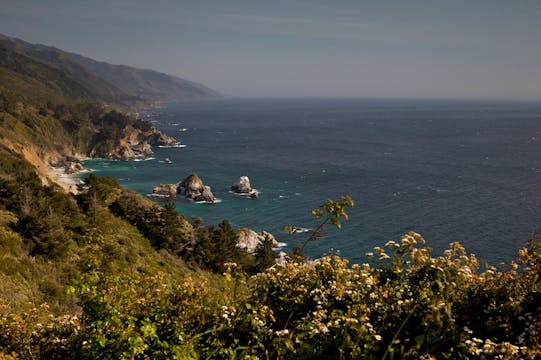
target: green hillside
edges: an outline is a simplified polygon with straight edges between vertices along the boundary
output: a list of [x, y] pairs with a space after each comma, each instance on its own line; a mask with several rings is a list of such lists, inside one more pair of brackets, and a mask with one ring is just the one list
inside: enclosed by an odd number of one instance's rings
[[[104, 101], [118, 104], [133, 105], [139, 105], [146, 102], [203, 99], [219, 97], [217, 92], [197, 83], [151, 70], [139, 69], [123, 65], [114, 65], [98, 61], [76, 54], [63, 51], [53, 47], [30, 43], [0, 34], [0, 46], [61, 71], [89, 90], [94, 96]], [[74, 96], [78, 94], [74, 92]]]

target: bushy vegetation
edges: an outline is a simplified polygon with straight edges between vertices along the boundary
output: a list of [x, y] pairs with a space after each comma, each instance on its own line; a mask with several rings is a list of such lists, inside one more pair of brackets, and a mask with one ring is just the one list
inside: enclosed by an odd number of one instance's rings
[[294, 262], [249, 277], [228, 262], [224, 275], [209, 281], [209, 277], [187, 276], [180, 279], [164, 273], [152, 275], [111, 275], [95, 272], [82, 276], [76, 286], [68, 288], [79, 298], [82, 313], [54, 317], [43, 306], [22, 314], [3, 312], [0, 319], [0, 348], [6, 354], [18, 354], [25, 358], [88, 358], [219, 359], [284, 358], [359, 359], [436, 358], [463, 359], [535, 359], [541, 357], [541, 321], [539, 283], [541, 272], [541, 249], [538, 239], [533, 239], [519, 253], [517, 260], [500, 270], [490, 267], [480, 271], [478, 260], [456, 242], [440, 257], [432, 257], [420, 234], [410, 233], [403, 236], [400, 242], [388, 242], [385, 247], [374, 248], [374, 264], [351, 265], [340, 256], [327, 256], [311, 262]]
[[[539, 289], [541, 270], [541, 246], [535, 237], [519, 254], [517, 260], [502, 268], [480, 267], [478, 260], [456, 242], [441, 256], [433, 257], [420, 234], [410, 233], [367, 254], [367, 264], [350, 265], [346, 259], [333, 255], [310, 261], [295, 256], [286, 266], [258, 267], [259, 262], [235, 246], [234, 231], [226, 221], [218, 226], [204, 226], [200, 219], [189, 223], [168, 202], [162, 207], [130, 191], [123, 189], [112, 179], [90, 176], [77, 197], [43, 186], [21, 158], [4, 150], [4, 169], [0, 218], [1, 271], [0, 352], [4, 358], [80, 359], [109, 358], [195, 359], [199, 358], [376, 359], [418, 358], [481, 359], [496, 358], [534, 359], [541, 356], [541, 295]], [[332, 224], [347, 216], [344, 209], [352, 204], [351, 199], [344, 198], [339, 202], [329, 201], [313, 215], [324, 224]], [[17, 283], [17, 279], [27, 282], [26, 287]], [[257, 252], [265, 253], [263, 245]]]

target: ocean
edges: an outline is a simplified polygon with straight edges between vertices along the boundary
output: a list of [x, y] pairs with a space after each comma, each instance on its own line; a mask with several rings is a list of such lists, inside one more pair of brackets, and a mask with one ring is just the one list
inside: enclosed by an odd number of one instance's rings
[[[458, 241], [481, 259], [495, 265], [511, 259], [541, 225], [541, 103], [514, 103], [510, 102], [330, 99], [226, 99], [217, 101], [177, 103], [143, 111], [140, 117], [155, 123], [158, 128], [185, 144], [186, 148], [155, 148], [153, 157], [144, 161], [109, 161], [95, 158], [84, 163], [98, 175], [111, 176], [121, 184], [146, 195], [158, 184], [178, 182], [195, 171], [221, 201], [214, 204], [198, 204], [176, 201], [177, 209], [187, 217], [200, 217], [208, 224], [215, 224], [226, 218], [236, 227], [247, 227], [271, 232], [290, 249], [304, 241], [309, 233], [288, 235], [283, 229], [286, 224], [311, 229], [317, 226], [309, 212], [329, 199], [336, 199], [348, 193], [356, 202], [341, 230], [326, 228], [325, 237], [307, 245], [305, 252], [313, 258], [329, 252], [337, 252], [357, 263], [367, 262], [366, 253], [411, 230], [421, 233], [436, 255], [440, 255], [450, 242]], [[229, 193], [229, 187], [240, 175], [246, 175], [260, 194], [257, 200]], [[172, 164], [162, 162], [168, 157]]]

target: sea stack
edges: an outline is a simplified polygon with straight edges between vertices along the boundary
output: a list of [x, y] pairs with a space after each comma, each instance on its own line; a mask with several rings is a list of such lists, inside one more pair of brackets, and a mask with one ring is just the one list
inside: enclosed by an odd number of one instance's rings
[[179, 183], [178, 194], [187, 198], [191, 200], [196, 201], [215, 202], [215, 198], [211, 190], [211, 187], [203, 184], [202, 180], [195, 174], [192, 174]]
[[236, 193], [243, 194], [250, 194], [253, 190], [251, 187], [250, 181], [248, 177], [246, 176], [242, 176], [238, 178], [238, 179], [230, 188], [230, 190]]

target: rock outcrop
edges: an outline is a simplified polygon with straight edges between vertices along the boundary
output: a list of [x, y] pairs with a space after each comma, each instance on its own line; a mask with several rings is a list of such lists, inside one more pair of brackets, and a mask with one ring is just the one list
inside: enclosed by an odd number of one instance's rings
[[195, 174], [191, 174], [179, 183], [171, 184], [160, 184], [153, 189], [153, 194], [158, 195], [174, 197], [177, 196], [185, 197], [186, 199], [196, 201], [215, 202], [215, 197], [212, 192], [210, 186], [204, 184], [200, 178]]
[[177, 196], [179, 184], [178, 183], [176, 184], [160, 184], [156, 186], [153, 190], [153, 194], [157, 195], [173, 197]]
[[263, 231], [258, 233], [251, 229], [245, 228], [237, 230], [237, 246], [242, 249], [251, 254], [254, 254], [257, 248], [257, 246], [265, 241], [266, 238], [270, 238], [272, 242], [273, 247], [278, 247], [279, 245], [277, 241], [273, 235], [265, 231]]
[[214, 202], [215, 198], [211, 190], [211, 187], [203, 184], [202, 180], [195, 174], [192, 174], [179, 183], [178, 194], [187, 198], [194, 201], [199, 201]]
[[84, 170], [84, 166], [82, 165], [81, 160], [75, 157], [71, 156], [65, 156], [65, 157], [59, 160], [55, 161], [51, 161], [50, 164], [52, 167], [59, 168], [63, 168], [65, 174], [72, 174], [77, 173], [83, 170]]
[[246, 176], [241, 176], [230, 188], [230, 190], [236, 193], [243, 194], [250, 194], [253, 190], [251, 186], [249, 178]]
[[138, 158], [144, 158], [153, 153], [152, 146], [174, 146], [179, 143], [176, 139], [165, 134], [155, 128], [150, 122], [139, 121], [134, 124], [126, 126], [120, 131], [120, 136], [115, 139], [108, 139], [108, 141], [95, 141], [88, 154], [91, 157], [97, 157], [106, 158], [112, 160], [132, 160]]

